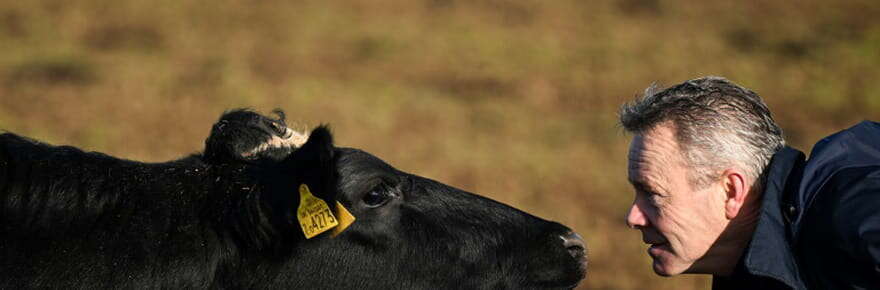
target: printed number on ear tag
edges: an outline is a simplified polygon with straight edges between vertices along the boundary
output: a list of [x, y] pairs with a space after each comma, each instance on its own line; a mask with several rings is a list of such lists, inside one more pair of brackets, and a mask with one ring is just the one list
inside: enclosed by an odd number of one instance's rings
[[299, 188], [300, 198], [300, 203], [297, 212], [297, 217], [302, 228], [304, 235], [308, 239], [333, 228], [337, 226], [339, 222], [325, 201], [312, 195], [306, 184], [301, 184]]

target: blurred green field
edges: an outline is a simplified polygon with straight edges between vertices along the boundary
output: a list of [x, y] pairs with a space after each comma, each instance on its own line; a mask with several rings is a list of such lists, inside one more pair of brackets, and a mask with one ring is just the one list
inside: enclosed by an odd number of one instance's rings
[[792, 145], [807, 151], [817, 139], [864, 119], [880, 118], [880, 1], [728, 1], [723, 3], [649, 0], [586, 1], [425, 0], [287, 1], [154, 1], [42, 0], [38, 1], [0, 1], [0, 128], [57, 144], [69, 144], [134, 160], [163, 161], [200, 150], [211, 125], [226, 108], [249, 107], [265, 112], [280, 107], [303, 128], [329, 122], [339, 145], [366, 149], [398, 168], [490, 197], [573, 227], [587, 239], [592, 266], [582, 289], [708, 289], [709, 278], [700, 276], [655, 277], [638, 232], [625, 228], [623, 218], [633, 196], [624, 176], [628, 138], [616, 123], [616, 109], [652, 83], [669, 85], [704, 75], [722, 75], [763, 95]]

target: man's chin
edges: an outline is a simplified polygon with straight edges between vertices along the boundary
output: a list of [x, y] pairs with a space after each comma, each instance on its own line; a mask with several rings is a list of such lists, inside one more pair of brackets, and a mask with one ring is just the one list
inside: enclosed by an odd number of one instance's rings
[[682, 267], [675, 267], [669, 263], [663, 263], [660, 258], [654, 258], [652, 267], [654, 272], [659, 276], [668, 277], [678, 275], [684, 273], [686, 269], [679, 269]]
[[648, 255], [652, 258], [653, 262], [653, 271], [658, 275], [666, 277], [672, 276], [680, 273], [680, 271], [676, 272], [671, 266], [670, 259], [674, 257], [671, 252], [668, 244], [654, 244], [649, 247], [647, 251]]
[[675, 275], [674, 273], [669, 272], [667, 268], [664, 267], [664, 265], [655, 259], [652, 266], [654, 271], [657, 275], [665, 277], [669, 277]]

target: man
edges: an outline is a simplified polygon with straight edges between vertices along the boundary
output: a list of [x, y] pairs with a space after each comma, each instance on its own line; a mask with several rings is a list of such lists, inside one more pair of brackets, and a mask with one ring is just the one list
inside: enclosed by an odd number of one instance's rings
[[657, 274], [667, 276], [689, 273], [714, 275], [712, 289], [880, 289], [880, 123], [866, 122], [824, 139], [816, 145], [808, 163], [803, 153], [785, 145], [781, 130], [758, 95], [723, 78], [708, 77], [688, 81], [661, 91], [649, 88], [643, 97], [621, 108], [620, 121], [625, 130], [633, 135], [628, 158], [628, 177], [635, 190], [635, 200], [625, 220], [630, 227], [640, 230]]

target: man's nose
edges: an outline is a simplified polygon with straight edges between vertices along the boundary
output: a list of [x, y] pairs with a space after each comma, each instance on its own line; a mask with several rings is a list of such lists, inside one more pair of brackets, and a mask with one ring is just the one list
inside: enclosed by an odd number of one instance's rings
[[633, 203], [626, 217], [626, 221], [627, 225], [631, 228], [636, 229], [647, 226], [647, 219], [642, 211], [639, 207], [637, 203]]

